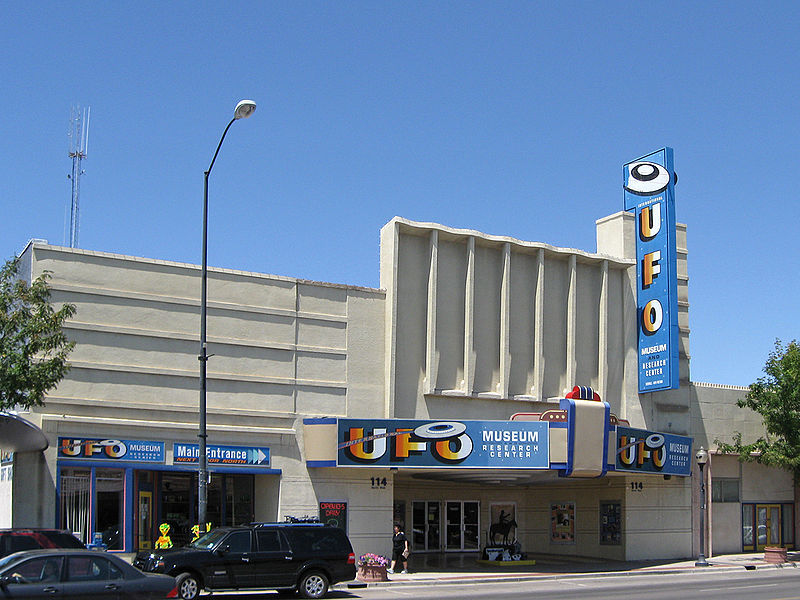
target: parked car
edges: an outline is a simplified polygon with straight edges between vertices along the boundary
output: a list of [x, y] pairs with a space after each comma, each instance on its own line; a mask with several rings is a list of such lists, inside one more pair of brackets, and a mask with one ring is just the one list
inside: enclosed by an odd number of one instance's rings
[[64, 548], [85, 549], [84, 544], [70, 532], [66, 530], [39, 528], [15, 528], [11, 529], [0, 529], [0, 558], [16, 552], [28, 550], [47, 548]]
[[84, 549], [79, 550], [73, 549], [58, 549], [32, 550], [15, 553], [0, 559], [0, 598], [6, 599], [23, 598], [29, 599], [58, 598], [62, 600], [84, 600], [88, 598], [108, 600], [144, 600], [176, 598], [178, 594], [175, 578], [166, 575], [143, 573], [115, 555]]
[[331, 584], [354, 579], [356, 574], [354, 553], [351, 544], [343, 530], [317, 522], [287, 522], [283, 523], [257, 523], [236, 527], [223, 527], [214, 529], [184, 548], [138, 553], [133, 565], [147, 572], [165, 573], [176, 577], [179, 595], [182, 600], [195, 600], [202, 589], [211, 590], [272, 589], [283, 591], [297, 590], [304, 598], [316, 599], [325, 596]]

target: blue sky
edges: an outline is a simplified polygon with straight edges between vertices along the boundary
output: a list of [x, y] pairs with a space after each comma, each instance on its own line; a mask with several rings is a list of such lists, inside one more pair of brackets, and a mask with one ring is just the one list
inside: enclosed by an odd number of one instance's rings
[[596, 219], [622, 210], [621, 164], [668, 144], [675, 149], [677, 217], [688, 226], [692, 380], [746, 386], [758, 377], [775, 339], [799, 339], [797, 233], [800, 211], [793, 168], [797, 168], [800, 133], [800, 5], [795, 2], [258, 2], [123, 2], [4, 3], [0, 32], [4, 166], [0, 184], [0, 258], [10, 258], [33, 236], [64, 244], [70, 195], [69, 118], [72, 105], [91, 106], [90, 140], [81, 186], [80, 248], [199, 264], [203, 175], [238, 99], [251, 98], [259, 104], [255, 115], [232, 126], [210, 178], [209, 261], [210, 265], [355, 285], [378, 286], [378, 230], [395, 215], [594, 252]]

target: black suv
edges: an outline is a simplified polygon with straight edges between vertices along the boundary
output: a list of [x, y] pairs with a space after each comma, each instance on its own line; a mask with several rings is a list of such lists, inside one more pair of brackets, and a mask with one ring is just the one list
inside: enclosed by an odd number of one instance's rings
[[65, 530], [41, 528], [14, 528], [12, 529], [0, 529], [0, 557], [21, 551], [45, 548], [68, 548], [85, 549], [85, 545], [70, 532]]
[[351, 544], [343, 530], [316, 522], [287, 522], [283, 523], [255, 523], [234, 527], [223, 527], [215, 529], [183, 548], [142, 552], [137, 555], [133, 564], [143, 571], [169, 574], [176, 577], [180, 599], [195, 600], [202, 589], [219, 590], [268, 588], [286, 592], [297, 590], [304, 598], [322, 598], [331, 584], [354, 579], [356, 574], [354, 553]]

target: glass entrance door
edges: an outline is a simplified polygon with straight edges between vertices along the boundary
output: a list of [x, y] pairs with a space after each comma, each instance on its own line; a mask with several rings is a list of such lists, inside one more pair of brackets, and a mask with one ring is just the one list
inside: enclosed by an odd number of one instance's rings
[[475, 501], [446, 501], [446, 550], [457, 551], [470, 551], [479, 549], [479, 503]]
[[414, 501], [412, 507], [412, 546], [415, 551], [435, 551], [441, 549], [441, 508], [438, 501]]
[[765, 546], [779, 546], [781, 543], [781, 505], [766, 505], [758, 504], [756, 507], [756, 515], [757, 535], [756, 539], [757, 545], [757, 550], [763, 550]]

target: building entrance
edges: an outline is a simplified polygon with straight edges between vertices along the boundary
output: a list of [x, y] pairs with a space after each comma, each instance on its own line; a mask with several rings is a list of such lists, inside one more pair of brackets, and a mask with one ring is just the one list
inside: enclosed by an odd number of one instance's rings
[[447, 501], [445, 510], [446, 520], [446, 544], [445, 549], [449, 551], [479, 551], [479, 513], [479, 501]]

